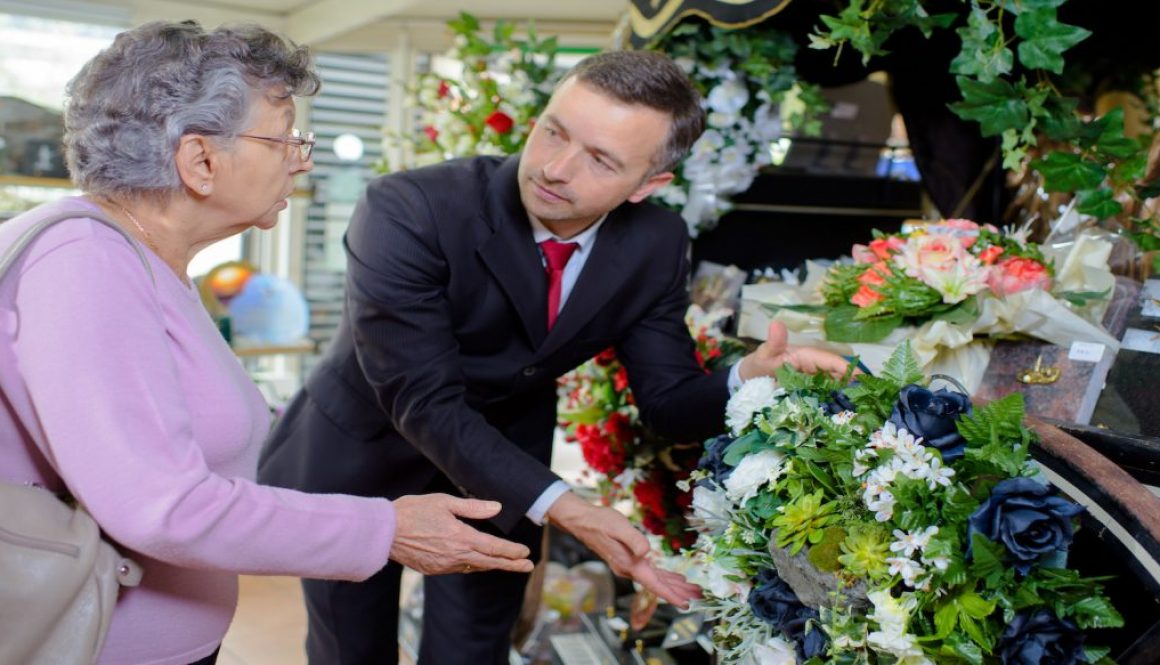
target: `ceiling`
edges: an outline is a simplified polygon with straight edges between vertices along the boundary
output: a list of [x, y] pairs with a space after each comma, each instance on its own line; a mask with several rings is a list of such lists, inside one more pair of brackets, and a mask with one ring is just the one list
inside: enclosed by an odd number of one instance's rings
[[156, 19], [196, 19], [208, 26], [241, 21], [255, 21], [286, 35], [295, 41], [319, 49], [345, 51], [389, 51], [402, 47], [439, 51], [451, 45], [445, 22], [463, 10], [487, 22], [502, 19], [519, 22], [534, 18], [537, 31], [543, 35], [559, 35], [563, 46], [604, 47], [609, 45], [618, 20], [628, 9], [628, 0], [236, 0], [102, 0], [98, 2], [81, 2], [73, 0], [18, 0], [0, 5], [24, 4], [42, 13], [46, 8], [89, 10], [95, 14], [121, 13], [133, 24]]

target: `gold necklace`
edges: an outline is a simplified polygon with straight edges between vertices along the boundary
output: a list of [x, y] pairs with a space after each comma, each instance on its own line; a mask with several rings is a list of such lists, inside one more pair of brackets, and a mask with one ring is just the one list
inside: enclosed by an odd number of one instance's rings
[[145, 242], [156, 254], [160, 254], [159, 248], [151, 235], [128, 209], [117, 202], [117, 207], [121, 210], [141, 233]]

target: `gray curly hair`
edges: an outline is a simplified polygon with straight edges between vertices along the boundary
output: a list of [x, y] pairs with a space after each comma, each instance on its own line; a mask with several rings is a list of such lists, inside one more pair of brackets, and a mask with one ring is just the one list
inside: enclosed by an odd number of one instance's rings
[[112, 45], [88, 62], [68, 85], [64, 143], [69, 171], [76, 186], [89, 193], [107, 197], [169, 196], [183, 187], [173, 160], [182, 135], [201, 134], [232, 140], [244, 129], [255, 90], [281, 98], [314, 95], [321, 85], [306, 48], [298, 46], [257, 25], [242, 25], [206, 31], [195, 21], [174, 22], [158, 21], [118, 34]]

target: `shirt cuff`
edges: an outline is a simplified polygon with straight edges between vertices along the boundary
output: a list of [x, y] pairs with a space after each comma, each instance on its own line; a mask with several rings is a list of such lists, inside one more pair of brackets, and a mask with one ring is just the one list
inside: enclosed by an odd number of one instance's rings
[[741, 386], [743, 382], [740, 376], [740, 361], [733, 364], [730, 370], [727, 381], [727, 386], [730, 393], [731, 394], [737, 391]]
[[570, 486], [564, 480], [557, 480], [542, 493], [527, 511], [526, 515], [531, 521], [537, 525], [543, 525], [547, 512], [551, 507], [562, 495], [570, 490]]

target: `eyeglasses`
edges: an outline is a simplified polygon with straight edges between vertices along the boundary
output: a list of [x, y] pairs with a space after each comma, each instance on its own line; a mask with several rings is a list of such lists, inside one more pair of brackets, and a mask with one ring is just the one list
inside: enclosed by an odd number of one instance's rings
[[301, 161], [305, 162], [310, 160], [316, 142], [314, 132], [309, 132], [303, 137], [298, 129], [292, 129], [290, 136], [280, 137], [275, 137], [246, 134], [239, 134], [240, 137], [273, 142], [280, 143], [289, 146], [295, 146], [298, 148]]

